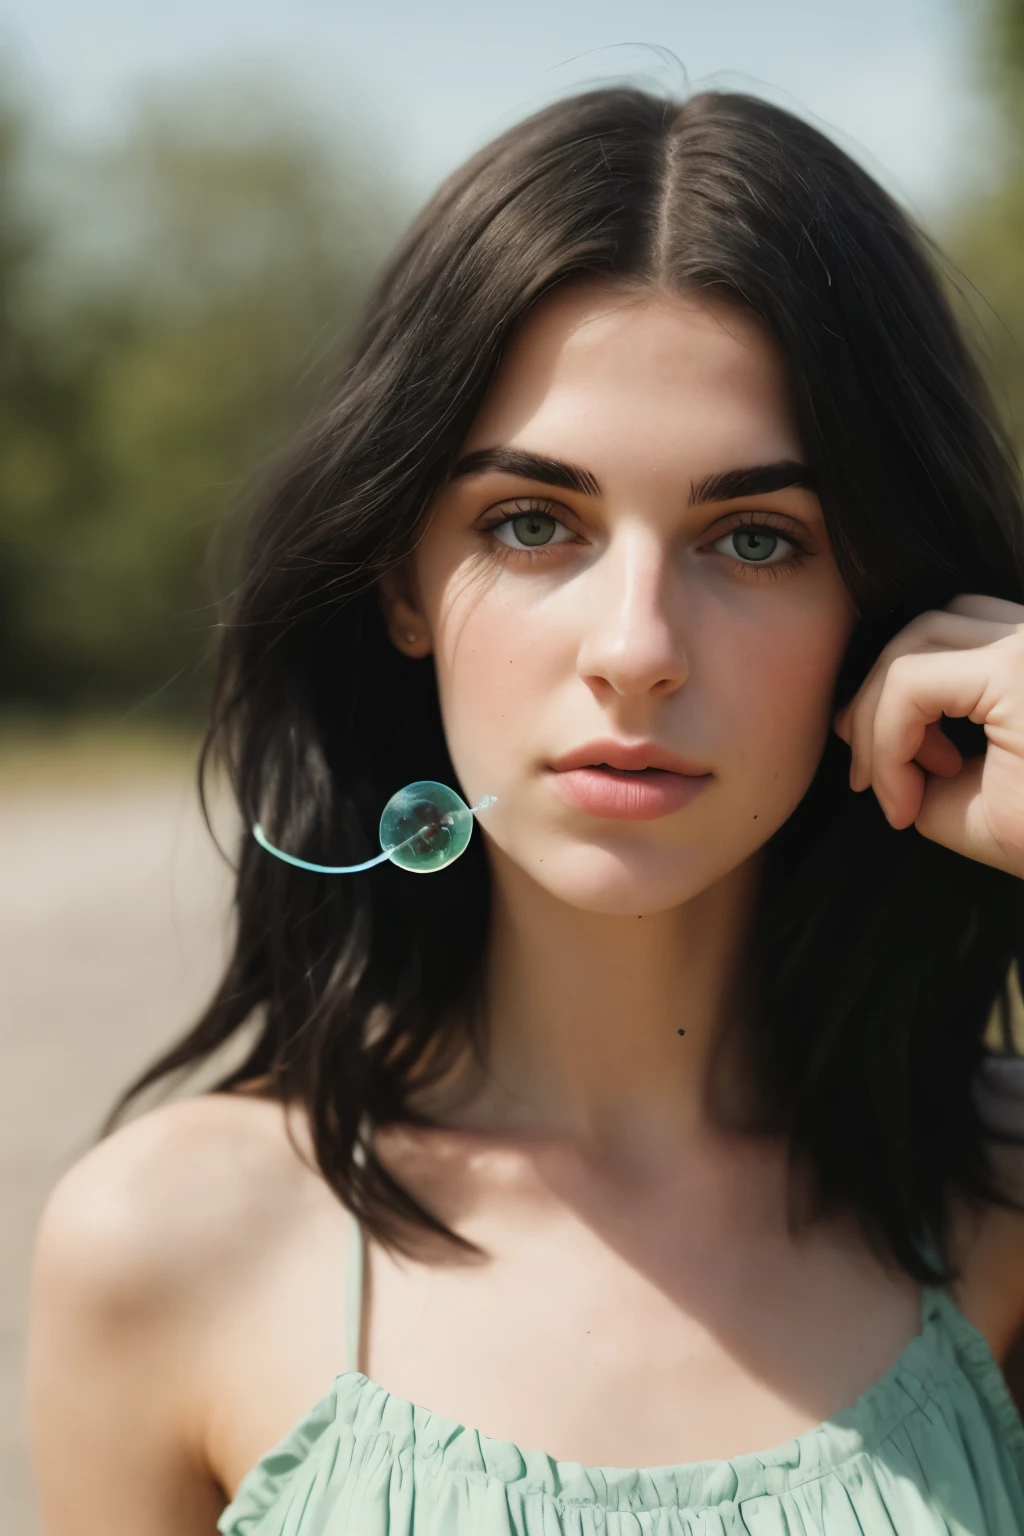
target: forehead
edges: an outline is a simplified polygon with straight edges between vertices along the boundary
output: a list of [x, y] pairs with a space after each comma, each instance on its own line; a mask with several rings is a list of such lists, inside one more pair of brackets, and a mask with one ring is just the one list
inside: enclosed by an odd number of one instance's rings
[[535, 450], [577, 454], [603, 457], [630, 447], [634, 456], [697, 460], [710, 469], [800, 455], [800, 444], [784, 359], [762, 321], [739, 306], [701, 296], [676, 296], [658, 291], [630, 293], [605, 284], [586, 283], [560, 289], [536, 305], [514, 333], [465, 446], [468, 451], [498, 443], [523, 443]]

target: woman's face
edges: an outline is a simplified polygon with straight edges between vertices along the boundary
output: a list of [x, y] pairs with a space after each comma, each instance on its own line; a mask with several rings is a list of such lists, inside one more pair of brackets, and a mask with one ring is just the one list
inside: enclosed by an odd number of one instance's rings
[[[489, 793], [498, 799], [478, 820], [497, 851], [557, 897], [579, 908], [622, 915], [658, 912], [689, 900], [755, 854], [793, 811], [811, 783], [830, 727], [832, 687], [856, 616], [830, 550], [819, 502], [811, 487], [779, 353], [756, 317], [719, 301], [627, 292], [590, 282], [559, 290], [536, 307], [514, 338], [406, 571], [383, 582], [392, 637], [410, 655], [433, 651], [443, 720], [452, 760], [470, 805]], [[677, 773], [636, 770], [659, 750], [675, 756]], [[604, 768], [619, 747], [638, 751], [621, 769]], [[571, 772], [562, 761], [573, 754], [595, 766]]]

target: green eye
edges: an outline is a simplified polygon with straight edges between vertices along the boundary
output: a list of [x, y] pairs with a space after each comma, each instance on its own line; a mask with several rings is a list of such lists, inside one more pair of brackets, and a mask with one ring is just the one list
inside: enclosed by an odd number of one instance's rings
[[548, 545], [572, 542], [573, 534], [558, 517], [540, 507], [528, 507], [508, 514], [492, 525], [488, 532], [510, 551], [520, 553], [542, 549]]
[[737, 526], [717, 540], [711, 547], [743, 566], [770, 565], [776, 568], [802, 559], [802, 550], [794, 538], [782, 534], [772, 526], [758, 523], [750, 523]]
[[533, 547], [549, 543], [553, 537], [557, 526], [556, 520], [549, 514], [533, 512], [515, 515], [502, 526], [511, 526], [518, 541], [524, 546]]
[[741, 558], [759, 562], [769, 559], [775, 552], [781, 536], [762, 528], [751, 526], [734, 529], [728, 537], [734, 540], [735, 551]]

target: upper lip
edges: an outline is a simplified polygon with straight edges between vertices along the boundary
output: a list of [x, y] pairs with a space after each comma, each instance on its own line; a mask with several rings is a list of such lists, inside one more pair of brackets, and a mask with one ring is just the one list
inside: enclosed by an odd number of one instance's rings
[[555, 771], [562, 772], [577, 768], [604, 765], [614, 768], [630, 770], [653, 768], [688, 776], [705, 776], [709, 771], [683, 757], [664, 748], [653, 742], [623, 742], [610, 738], [591, 741], [565, 753], [550, 765]]

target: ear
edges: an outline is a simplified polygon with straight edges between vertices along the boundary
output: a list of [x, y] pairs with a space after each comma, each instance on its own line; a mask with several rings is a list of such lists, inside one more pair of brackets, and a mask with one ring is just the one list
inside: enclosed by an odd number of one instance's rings
[[383, 574], [377, 583], [382, 614], [392, 643], [405, 655], [415, 659], [423, 658], [431, 652], [432, 640], [415, 592], [411, 572], [406, 560]]

